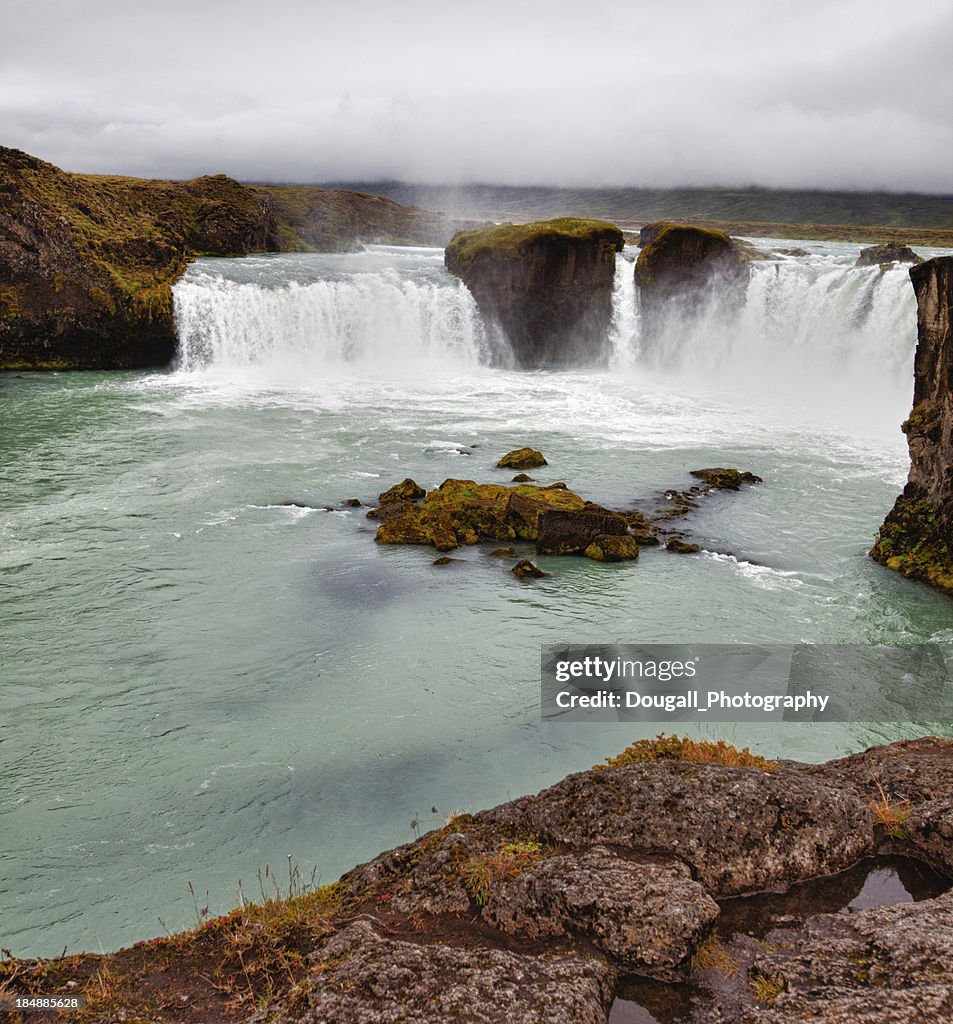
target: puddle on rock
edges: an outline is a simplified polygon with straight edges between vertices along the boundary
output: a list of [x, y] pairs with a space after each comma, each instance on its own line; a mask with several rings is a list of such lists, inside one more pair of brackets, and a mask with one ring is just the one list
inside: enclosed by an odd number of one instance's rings
[[[952, 882], [917, 859], [893, 855], [884, 855], [867, 859], [839, 874], [800, 883], [785, 892], [720, 900], [721, 914], [717, 922], [717, 933], [724, 945], [737, 949], [751, 939], [760, 939], [775, 928], [796, 929], [808, 918], [821, 914], [849, 914], [874, 907], [921, 901], [939, 896], [950, 888]], [[697, 1024], [710, 1018], [715, 994], [701, 978], [677, 983], [665, 983], [631, 975], [621, 981], [610, 1013], [609, 1024]], [[745, 969], [740, 965], [735, 977], [721, 979], [716, 988], [744, 988]]]

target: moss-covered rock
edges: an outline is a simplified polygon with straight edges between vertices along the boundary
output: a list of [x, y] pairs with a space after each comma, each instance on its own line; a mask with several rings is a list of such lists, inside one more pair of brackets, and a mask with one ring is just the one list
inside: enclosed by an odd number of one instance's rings
[[537, 541], [537, 549], [540, 553], [552, 555], [571, 555], [584, 554], [599, 560], [617, 560], [604, 556], [612, 552], [620, 553], [624, 550], [630, 552], [626, 557], [632, 558], [637, 557], [638, 551], [634, 541], [630, 545], [612, 544], [607, 538], [616, 537], [629, 539], [627, 522], [622, 515], [588, 502], [582, 509], [545, 511], [539, 519], [539, 535]]
[[[540, 451], [528, 447], [524, 447], [510, 452], [501, 457], [497, 464], [497, 468], [525, 469], [549, 465]], [[520, 474], [514, 478], [514, 482], [529, 482], [529, 477], [522, 478], [526, 475]]]
[[609, 535], [605, 534], [597, 536], [584, 550], [585, 556], [596, 561], [614, 562], [637, 559], [639, 555], [639, 547], [633, 535]]
[[953, 307], [953, 257], [941, 257], [913, 267], [910, 272], [918, 302], [918, 342], [915, 360], [913, 409], [902, 427], [907, 436], [911, 462], [908, 482], [882, 526], [870, 554], [874, 559], [906, 576], [917, 579], [953, 595], [953, 479], [950, 468], [953, 463], [953, 327], [950, 320]]
[[576, 510], [585, 506], [585, 500], [567, 489], [521, 485], [510, 487], [498, 484], [479, 484], [471, 480], [450, 479], [426, 495], [422, 503], [398, 500], [384, 506], [371, 518], [381, 518], [381, 510], [387, 516], [377, 531], [376, 541], [383, 544], [432, 544], [440, 550], [450, 550], [460, 544], [474, 544], [481, 541], [537, 540], [539, 516], [549, 510]]
[[409, 477], [379, 494], [378, 501], [381, 506], [403, 501], [414, 501], [424, 498], [426, 490]]
[[665, 546], [667, 551], [678, 554], [690, 554], [699, 553], [701, 549], [700, 545], [684, 541], [681, 537], [673, 536], [668, 539]]
[[[449, 479], [418, 502], [399, 496], [415, 492], [405, 486], [408, 481], [382, 493], [381, 497], [397, 492], [394, 498], [368, 515], [382, 520], [375, 539], [382, 544], [429, 544], [442, 551], [449, 551], [461, 544], [474, 544], [481, 541], [536, 540], [539, 553], [584, 555], [602, 561], [633, 559], [638, 556], [638, 545], [629, 534], [626, 519], [621, 515], [588, 502], [564, 486], [479, 484], [473, 481]], [[492, 553], [498, 556], [516, 557], [515, 548], [502, 548]]]
[[514, 575], [521, 579], [534, 578], [543, 578], [549, 575], [549, 574], [539, 569], [534, 563], [527, 559], [523, 559], [513, 566], [512, 571]]
[[474, 296], [487, 325], [499, 335], [519, 367], [561, 366], [604, 362], [608, 355], [616, 252], [623, 250], [623, 232], [605, 221], [563, 218], [520, 225], [509, 224], [458, 233], [447, 247], [444, 260], [449, 271], [462, 279]]

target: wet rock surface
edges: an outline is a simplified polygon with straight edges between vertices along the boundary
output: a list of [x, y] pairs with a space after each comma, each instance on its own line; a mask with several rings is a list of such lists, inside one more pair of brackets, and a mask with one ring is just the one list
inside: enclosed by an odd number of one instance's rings
[[520, 225], [505, 224], [457, 234], [445, 250], [445, 264], [451, 273], [461, 278], [473, 295], [488, 326], [500, 333], [515, 363], [524, 368], [602, 363], [608, 358], [616, 254], [625, 244], [621, 230], [604, 221], [563, 218]]
[[[294, 958], [284, 960], [279, 980], [257, 994], [262, 1009], [254, 1013], [239, 999], [237, 1014], [175, 1015], [134, 1002], [156, 976], [166, 980], [188, 946], [176, 937], [102, 957], [41, 962], [32, 968], [0, 961], [0, 984], [15, 970], [17, 991], [48, 991], [82, 968], [91, 980], [109, 968], [115, 986], [135, 982], [126, 1004], [98, 1013], [97, 1021], [247, 1020], [252, 1024], [398, 1024], [402, 1022], [606, 1022], [616, 994], [669, 1024], [792, 1024], [808, 1020], [833, 1024], [947, 1024], [953, 1004], [953, 899], [949, 878], [928, 878], [919, 858], [931, 852], [936, 863], [950, 864], [953, 741], [928, 739], [894, 744], [819, 765], [768, 761], [724, 743], [703, 743], [670, 737], [636, 743], [605, 766], [570, 776], [550, 788], [474, 815], [455, 812], [442, 827], [353, 869], [324, 893], [292, 931]], [[238, 911], [193, 933], [204, 949], [221, 933], [229, 951], [237, 936], [225, 925]], [[887, 833], [880, 802], [910, 802], [903, 832]], [[899, 873], [891, 884], [869, 881], [891, 870]], [[214, 968], [190, 971], [193, 988]], [[220, 997], [209, 987], [204, 1007]], [[138, 956], [139, 975], [128, 964]]]
[[911, 464], [907, 484], [883, 523], [870, 554], [876, 560], [902, 574], [927, 583], [953, 596], [953, 478], [948, 470], [953, 463], [953, 310], [953, 257], [946, 256], [924, 262], [910, 270], [918, 305], [918, 341], [915, 359], [913, 409], [902, 427], [907, 436]]
[[[604, 563], [637, 560], [640, 546], [656, 546], [668, 538], [670, 550], [699, 550], [669, 521], [689, 515], [706, 495], [719, 491], [732, 492], [762, 480], [752, 473], [720, 467], [691, 471], [701, 482], [683, 491], [665, 491], [664, 504], [620, 512], [585, 500], [561, 481], [548, 484], [520, 483], [516, 485], [482, 484], [472, 480], [449, 479], [428, 493], [410, 477], [379, 494], [379, 506], [368, 511], [366, 518], [380, 522], [375, 538], [378, 544], [431, 545], [441, 552], [485, 541], [503, 542], [533, 541], [538, 555], [581, 556]], [[508, 454], [522, 461], [527, 452], [536, 465], [543, 455], [529, 448]], [[506, 546], [492, 551], [517, 554], [516, 549]]]
[[706, 302], [716, 295], [723, 302], [741, 302], [748, 275], [747, 263], [763, 256], [750, 245], [731, 238], [722, 231], [682, 224], [665, 222], [642, 229], [650, 232], [635, 265], [635, 281], [639, 292], [643, 337], [651, 346], [673, 316], [691, 316]]
[[862, 249], [857, 260], [856, 266], [861, 267], [881, 265], [896, 262], [919, 264], [925, 261], [909, 247], [896, 242], [889, 242]]
[[481, 914], [485, 921], [501, 931], [528, 939], [583, 935], [614, 962], [626, 970], [658, 977], [671, 977], [688, 958], [719, 913], [717, 905], [681, 863], [636, 863], [622, 858], [599, 845], [582, 854], [550, 857], [495, 888]]
[[767, 937], [764, 950], [755, 957], [748, 971], [752, 978], [765, 980], [767, 994], [776, 991], [768, 1006], [748, 1009], [741, 1020], [755, 1024], [792, 1024], [808, 1020], [834, 1024], [890, 1021], [899, 1024], [943, 1024], [953, 1018], [953, 894], [947, 893], [935, 899], [859, 911], [850, 915], [818, 915], [792, 933], [780, 929]]
[[310, 991], [302, 993], [280, 1019], [280, 1024], [427, 1024], [454, 1021], [483, 1024], [604, 1024], [612, 996], [615, 972], [601, 961], [572, 955], [528, 955], [504, 950], [483, 948], [469, 949], [440, 944], [426, 945], [384, 937], [367, 921], [355, 922], [314, 952]]

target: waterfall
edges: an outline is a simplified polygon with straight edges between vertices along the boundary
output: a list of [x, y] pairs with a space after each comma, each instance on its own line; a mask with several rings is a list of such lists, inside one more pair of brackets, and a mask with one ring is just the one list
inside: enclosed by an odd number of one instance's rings
[[[198, 261], [175, 287], [175, 313], [179, 339], [179, 369], [187, 371], [219, 367], [277, 368], [308, 377], [350, 366], [358, 372], [384, 376], [442, 368], [452, 372], [480, 365], [506, 365], [498, 353], [491, 359], [491, 344], [469, 291], [445, 272], [439, 251], [394, 249], [358, 254], [310, 255]], [[852, 392], [858, 400], [887, 401], [892, 411], [909, 405], [913, 353], [916, 341], [916, 303], [906, 266], [856, 268], [855, 254], [832, 247], [801, 258], [781, 256], [753, 263], [741, 302], [716, 288], [703, 308], [671, 316], [650, 339], [642, 338], [631, 250], [617, 261], [611, 329], [612, 371], [661, 370], [669, 375], [701, 378], [708, 384], [728, 383], [792, 399], [824, 393], [830, 403]]]
[[303, 371], [354, 364], [385, 372], [433, 366], [471, 366], [482, 361], [484, 346], [483, 328], [470, 294], [460, 282], [439, 283], [404, 278], [393, 269], [301, 283], [292, 281], [275, 284], [231, 280], [219, 274], [202, 271], [188, 275], [174, 287], [175, 318], [179, 342], [178, 368], [189, 371], [212, 366], [245, 366], [274, 363], [297, 366]]

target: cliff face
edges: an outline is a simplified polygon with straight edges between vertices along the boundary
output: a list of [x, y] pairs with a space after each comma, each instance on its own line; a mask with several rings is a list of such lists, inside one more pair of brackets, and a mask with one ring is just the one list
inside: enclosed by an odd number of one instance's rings
[[953, 257], [940, 257], [914, 267], [909, 271], [918, 302], [918, 345], [916, 350], [913, 410], [902, 428], [907, 435], [911, 462], [908, 482], [885, 521], [870, 555], [880, 562], [912, 578], [921, 580], [953, 595], [953, 332], [950, 313], [953, 306]]
[[249, 187], [221, 174], [182, 182], [71, 174], [22, 152], [0, 147], [0, 369], [101, 369], [164, 366], [173, 358], [176, 342], [172, 313], [172, 285], [195, 255], [238, 256], [254, 251], [350, 251], [369, 241], [392, 241], [442, 244], [451, 232], [450, 222], [437, 215], [407, 208], [381, 197], [322, 189]]
[[472, 293], [487, 323], [501, 332], [511, 348], [516, 365], [525, 368], [587, 364], [603, 362], [608, 354], [616, 252], [623, 250], [623, 232], [607, 222], [566, 218], [522, 225], [505, 225], [458, 233], [446, 249], [445, 262], [449, 271], [462, 279]]
[[100, 176], [72, 175], [16, 150], [0, 149], [0, 368], [119, 368], [165, 365], [175, 349], [171, 288], [191, 254], [233, 255], [277, 247], [275, 219], [269, 200], [222, 175], [178, 183]]

